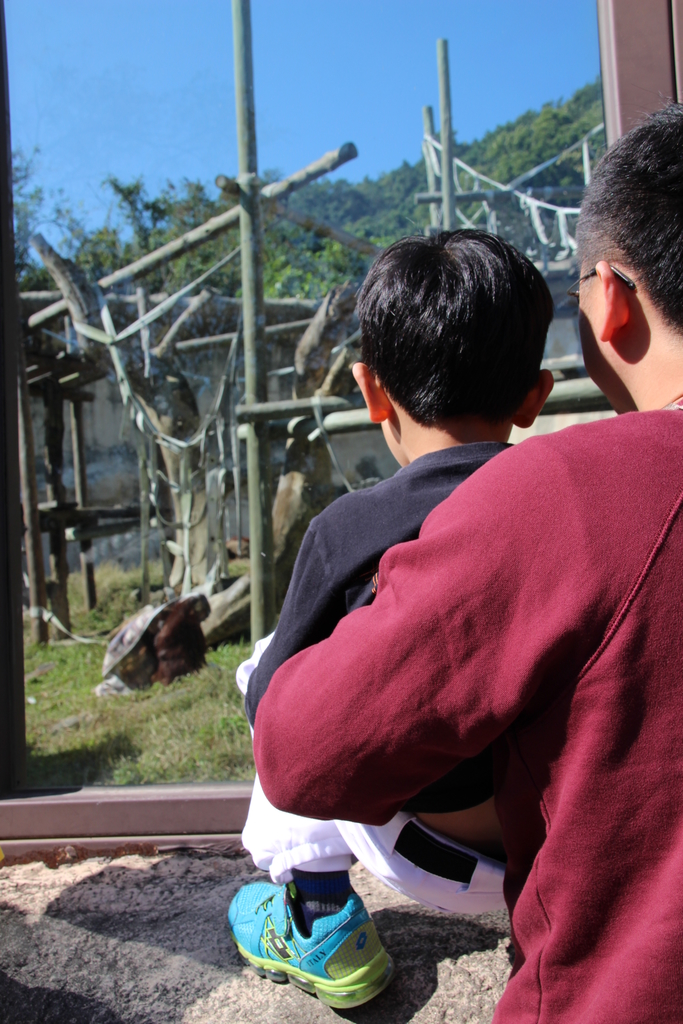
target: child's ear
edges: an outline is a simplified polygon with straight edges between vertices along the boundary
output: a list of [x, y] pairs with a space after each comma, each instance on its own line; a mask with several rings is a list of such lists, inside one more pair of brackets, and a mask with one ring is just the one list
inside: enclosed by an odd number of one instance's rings
[[352, 373], [362, 393], [370, 414], [371, 422], [380, 423], [390, 418], [393, 412], [393, 405], [374, 375], [366, 364], [357, 361], [352, 367]]
[[532, 426], [543, 407], [554, 386], [552, 372], [544, 368], [539, 374], [537, 382], [528, 393], [522, 404], [512, 419], [513, 425], [526, 429]]

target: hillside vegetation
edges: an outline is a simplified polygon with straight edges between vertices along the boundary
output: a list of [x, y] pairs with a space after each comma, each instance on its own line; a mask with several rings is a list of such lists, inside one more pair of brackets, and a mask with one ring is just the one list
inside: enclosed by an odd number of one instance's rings
[[[105, 184], [111, 190], [114, 213], [98, 228], [90, 231], [67, 204], [58, 202], [47, 212], [44, 193], [36, 181], [36, 160], [15, 153], [15, 203], [17, 276], [21, 290], [53, 287], [45, 270], [32, 257], [27, 241], [32, 231], [48, 220], [62, 231], [60, 249], [96, 279], [226, 209], [226, 202], [201, 182], [170, 183], [156, 196], [150, 198], [141, 179], [126, 183], [110, 177]], [[383, 245], [421, 229], [428, 223], [428, 206], [415, 207], [413, 195], [428, 188], [422, 157], [414, 164], [407, 163], [376, 178], [353, 183], [344, 179], [315, 182], [288, 200], [297, 209]], [[545, 104], [540, 111], [529, 111], [468, 144], [455, 141], [455, 153], [479, 171], [504, 183], [571, 145], [602, 120], [601, 88], [598, 80], [578, 90], [568, 101]], [[335, 283], [364, 276], [368, 260], [330, 241], [321, 239], [283, 220], [266, 223], [264, 276], [267, 295], [320, 298]], [[146, 279], [147, 288], [172, 290], [201, 273], [237, 245], [237, 231], [233, 231], [160, 269]], [[582, 185], [580, 149], [534, 178], [534, 184]], [[239, 263], [232, 263], [212, 279], [212, 285], [228, 294], [240, 294]], [[591, 141], [593, 155], [598, 157], [604, 144], [602, 133]], [[419, 153], [419, 137], [416, 130], [416, 149]], [[465, 175], [464, 188], [472, 185]], [[513, 239], [522, 246], [521, 236]]]

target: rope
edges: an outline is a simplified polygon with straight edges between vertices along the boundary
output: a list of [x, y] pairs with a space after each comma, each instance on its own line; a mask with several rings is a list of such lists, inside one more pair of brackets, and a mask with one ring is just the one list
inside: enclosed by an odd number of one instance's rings
[[[223, 421], [220, 412], [226, 381], [233, 363], [239, 331], [231, 344], [220, 380], [211, 404], [198, 428], [189, 440], [181, 441], [158, 430], [132, 389], [120, 352], [114, 342], [134, 333], [132, 324], [117, 336], [111, 313], [98, 287], [96, 291], [104, 331], [110, 342], [109, 346], [124, 407], [130, 407], [131, 416], [140, 435], [149, 437], [153, 444], [158, 443], [180, 457], [180, 483], [171, 482], [156, 466], [147, 472], [154, 485], [150, 497], [155, 510], [164, 567], [164, 579], [166, 584], [169, 571], [168, 554], [182, 555], [184, 562], [182, 594], [189, 593], [192, 588], [190, 557], [190, 531], [202, 521], [208, 507], [197, 522], [192, 522], [193, 489], [192, 483], [198, 474], [190, 471], [190, 451], [197, 446], [200, 450], [200, 467], [205, 467], [206, 440], [209, 429], [215, 423], [220, 453], [223, 457]], [[163, 478], [178, 497], [181, 515], [179, 523], [167, 523], [160, 512], [158, 502], [158, 477]], [[136, 323], [139, 331], [141, 321], [148, 318], [163, 306], [167, 309], [183, 294], [203, 280], [239, 252], [239, 247], [195, 281], [159, 305]], [[183, 539], [182, 549], [176, 542], [166, 539], [164, 528], [182, 529]], [[216, 518], [222, 524], [225, 508], [223, 487], [219, 487]]]
[[318, 425], [317, 430], [312, 432], [308, 437], [309, 442], [313, 440], [318, 436], [322, 437], [334, 466], [341, 477], [347, 492], [351, 493], [355, 490], [348, 480], [342, 469], [329, 437], [324, 427], [321, 404], [319, 395], [314, 394], [312, 398], [312, 406], [315, 418]]
[[78, 636], [65, 627], [53, 612], [41, 606], [31, 606], [29, 610], [30, 619], [41, 619], [47, 623], [53, 623], [59, 630], [67, 635], [71, 639], [84, 644], [106, 644], [105, 640]]
[[111, 326], [111, 332], [106, 328], [102, 331], [84, 322], [79, 321], [76, 326], [78, 332], [93, 340], [107, 345], [111, 347], [132, 336], [147, 327], [175, 305], [179, 300], [203, 282], [211, 275], [228, 263], [241, 251], [239, 246], [193, 281], [154, 307], [148, 312], [117, 334], [112, 321]]

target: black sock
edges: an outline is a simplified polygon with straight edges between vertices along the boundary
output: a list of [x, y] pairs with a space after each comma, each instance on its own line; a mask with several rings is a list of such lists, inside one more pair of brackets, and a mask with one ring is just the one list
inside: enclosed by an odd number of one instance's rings
[[310, 935], [314, 920], [318, 918], [338, 913], [345, 905], [352, 890], [348, 871], [324, 872], [313, 872], [301, 871], [294, 868], [292, 873], [297, 892], [296, 904], [300, 912], [300, 923], [304, 925], [304, 930]]

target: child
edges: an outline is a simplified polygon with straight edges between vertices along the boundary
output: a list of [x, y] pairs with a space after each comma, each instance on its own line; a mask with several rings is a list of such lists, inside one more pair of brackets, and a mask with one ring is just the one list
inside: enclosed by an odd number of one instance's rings
[[[553, 308], [547, 285], [533, 264], [502, 239], [469, 229], [433, 237], [408, 237], [387, 248], [373, 264], [359, 295], [358, 311], [362, 332], [362, 360], [352, 368], [374, 423], [380, 421], [386, 442], [402, 468], [394, 476], [370, 489], [343, 496], [313, 520], [302, 543], [276, 632], [256, 645], [254, 656], [238, 669], [238, 683], [245, 694], [247, 714], [253, 727], [259, 702], [276, 670], [290, 657], [328, 637], [345, 614], [374, 600], [379, 559], [391, 546], [416, 539], [425, 518], [459, 483], [505, 448], [513, 425], [531, 427], [553, 386], [551, 373], [539, 370]], [[291, 980], [333, 1006], [350, 1007], [371, 999], [389, 983], [394, 968], [359, 897], [351, 890], [348, 871], [355, 857], [386, 883], [429, 907], [470, 914], [502, 907], [503, 852], [493, 803], [492, 756], [489, 748], [414, 796], [390, 823], [379, 828], [348, 822], [325, 822], [280, 812], [268, 803], [257, 778], [243, 841], [258, 866], [269, 871], [276, 885], [258, 883], [242, 887], [228, 911], [232, 935], [246, 961], [273, 980]]]

